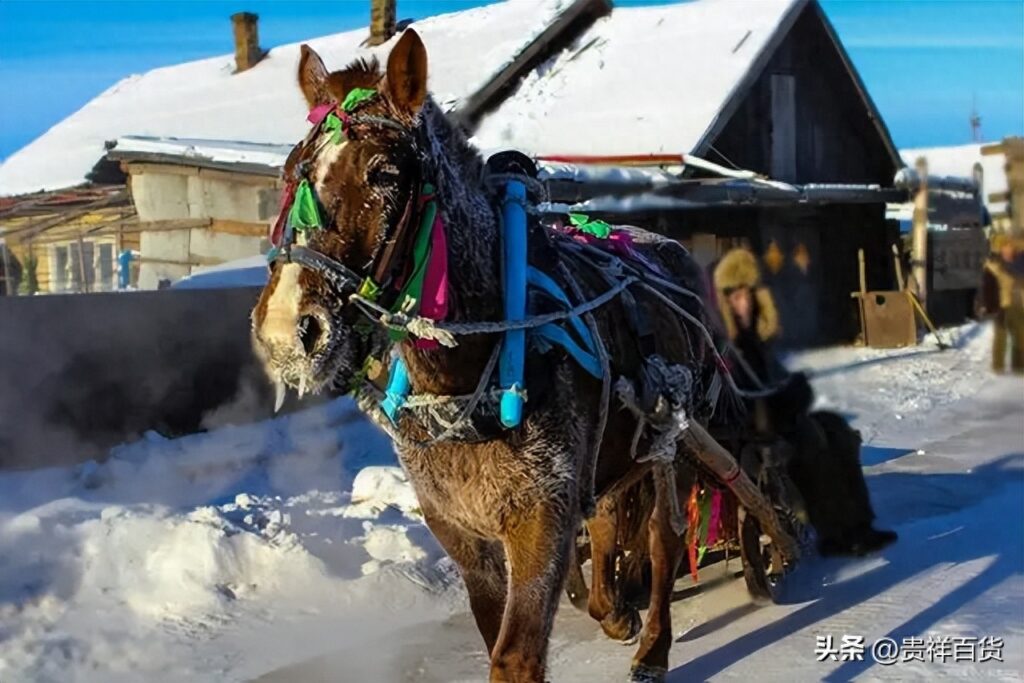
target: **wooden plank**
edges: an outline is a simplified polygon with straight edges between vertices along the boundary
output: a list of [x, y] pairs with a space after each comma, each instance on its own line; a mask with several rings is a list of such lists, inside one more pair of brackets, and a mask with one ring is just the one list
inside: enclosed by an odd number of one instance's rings
[[128, 199], [127, 191], [121, 191], [80, 207], [76, 209], [44, 220], [33, 222], [13, 230], [6, 231], [5, 236], [24, 238], [29, 238], [50, 229], [69, 222], [93, 212], [98, 208], [105, 207], [120, 201], [124, 201]]
[[240, 236], [263, 237], [267, 235], [270, 227], [265, 223], [259, 223], [213, 219], [209, 229], [213, 232]]
[[796, 109], [795, 76], [788, 74], [771, 74], [770, 81], [771, 105], [771, 157], [770, 172], [773, 179], [787, 181], [796, 181]]
[[139, 232], [159, 232], [189, 230], [210, 227], [213, 221], [209, 218], [190, 218], [186, 219], [174, 219], [154, 221], [139, 222], [124, 228], [124, 233]]
[[219, 265], [225, 262], [223, 259], [204, 257], [193, 257], [187, 260], [164, 259], [155, 257], [140, 257], [133, 262], [186, 266], [202, 266]]

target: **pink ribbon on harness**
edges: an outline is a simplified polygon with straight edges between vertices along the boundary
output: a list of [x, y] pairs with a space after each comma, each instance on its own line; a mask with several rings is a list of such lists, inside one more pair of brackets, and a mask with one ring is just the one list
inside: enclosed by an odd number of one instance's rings
[[[448, 282], [447, 243], [443, 220], [439, 210], [432, 225], [430, 255], [423, 281], [422, 298], [420, 305], [420, 314], [424, 317], [435, 321], [444, 319], [448, 313]], [[430, 339], [416, 339], [414, 343], [417, 349], [437, 349], [438, 341]]]
[[307, 120], [314, 125], [319, 125], [327, 116], [331, 112], [335, 105], [331, 104], [320, 104], [310, 110], [307, 117]]

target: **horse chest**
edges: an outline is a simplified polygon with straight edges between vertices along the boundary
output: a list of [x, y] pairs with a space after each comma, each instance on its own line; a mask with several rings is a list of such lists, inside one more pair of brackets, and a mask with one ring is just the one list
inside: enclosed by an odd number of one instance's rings
[[456, 444], [400, 453], [402, 461], [409, 474], [421, 504], [449, 522], [477, 535], [495, 538], [503, 536], [507, 521], [517, 510], [528, 509], [539, 499], [545, 496], [551, 489], [534, 461], [500, 443], [469, 446]]

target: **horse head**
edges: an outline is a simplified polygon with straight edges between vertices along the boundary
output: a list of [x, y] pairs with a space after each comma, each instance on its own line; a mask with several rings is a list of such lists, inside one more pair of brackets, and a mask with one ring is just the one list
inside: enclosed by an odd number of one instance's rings
[[[282, 233], [281, 255], [271, 262], [272, 273], [252, 314], [254, 347], [270, 379], [277, 384], [280, 401], [286, 385], [298, 389], [300, 394], [333, 385], [347, 387], [359, 376], [368, 355], [381, 353], [388, 344], [386, 331], [370, 322], [350, 298], [355, 292], [388, 284], [400, 267], [407, 226], [415, 221], [424, 160], [416, 136], [418, 117], [427, 96], [427, 57], [419, 36], [412, 30], [406, 31], [391, 52], [382, 73], [376, 60], [360, 60], [339, 71], [328, 72], [317, 53], [303, 44], [297, 79], [311, 110], [312, 131], [292, 151], [284, 167], [285, 199], [275, 233]], [[311, 226], [309, 217], [295, 219], [294, 203], [306, 201], [305, 211], [316, 215]], [[292, 257], [293, 244], [313, 261]]]

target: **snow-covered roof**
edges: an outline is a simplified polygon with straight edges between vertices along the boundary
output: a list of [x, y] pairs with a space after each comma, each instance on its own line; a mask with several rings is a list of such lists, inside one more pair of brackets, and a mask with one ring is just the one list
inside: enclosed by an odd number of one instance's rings
[[704, 0], [675, 5], [616, 9], [608, 16], [598, 20], [571, 47], [528, 75], [515, 93], [483, 121], [474, 138], [480, 147], [492, 149], [513, 147], [534, 154], [631, 154], [686, 153], [694, 151], [734, 95], [739, 92], [759, 57], [773, 46], [773, 38], [792, 22], [806, 4], [805, 0]]
[[[234, 75], [234, 57], [230, 54], [158, 69], [125, 78], [0, 164], [0, 196], [79, 185], [104, 153], [104, 143], [126, 135], [233, 140], [285, 144], [294, 143], [307, 131], [306, 104], [295, 82], [300, 42], [274, 48], [252, 69]], [[430, 88], [440, 105], [452, 108], [483, 86], [570, 5], [569, 0], [509, 0], [505, 2], [417, 21], [414, 25], [427, 47], [430, 61]], [[387, 55], [391, 42], [375, 48], [359, 47], [368, 34], [365, 28], [305, 41], [321, 55], [329, 68], [341, 68], [358, 56]]]
[[152, 160], [163, 159], [181, 161], [193, 161], [198, 165], [216, 164], [222, 166], [252, 169], [257, 168], [276, 175], [284, 165], [293, 146], [289, 144], [281, 145], [275, 144], [186, 138], [134, 136], [125, 136], [117, 139], [108, 153], [111, 158], [122, 160]]
[[991, 213], [1001, 213], [1006, 211], [1006, 202], [990, 202], [988, 196], [994, 193], [1006, 193], [1008, 186], [1005, 169], [1006, 157], [1002, 154], [982, 155], [981, 148], [991, 143], [973, 143], [961, 145], [929, 148], [915, 148], [899, 150], [901, 157], [908, 166], [913, 167], [919, 157], [926, 157], [928, 164], [928, 174], [934, 176], [947, 176], [967, 178], [973, 177], [975, 164], [980, 164], [983, 172], [982, 193], [983, 202]]

